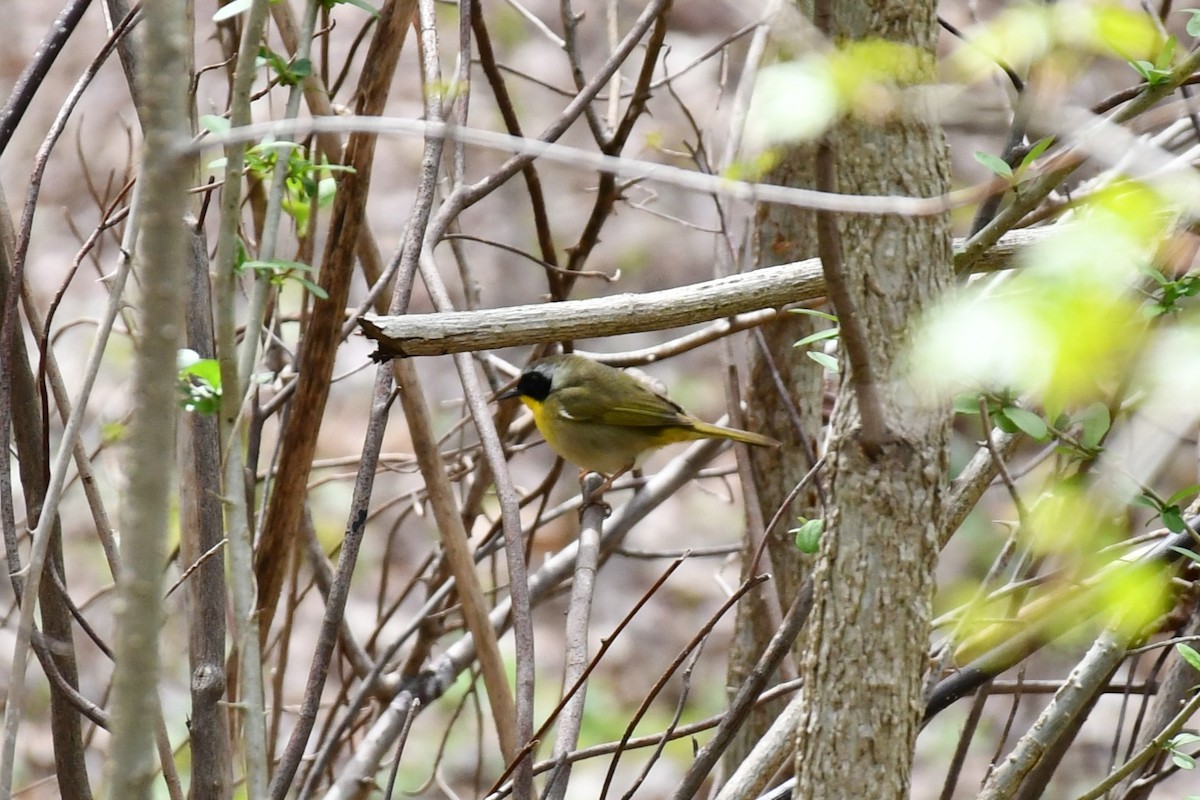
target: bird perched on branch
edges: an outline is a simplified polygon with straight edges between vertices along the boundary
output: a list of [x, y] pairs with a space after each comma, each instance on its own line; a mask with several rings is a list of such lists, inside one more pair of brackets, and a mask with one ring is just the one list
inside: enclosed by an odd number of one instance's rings
[[623, 371], [581, 356], [568, 354], [553, 356], [536, 362], [523, 373], [515, 386], [499, 395], [499, 399], [519, 397], [532, 413], [536, 426], [547, 442], [560, 456], [584, 470], [597, 472], [609, 476], [602, 490], [617, 476], [634, 467], [649, 452], [669, 444], [706, 438], [726, 439], [758, 446], [779, 446], [777, 441], [759, 434], [704, 422], [689, 415], [677, 404], [652, 390], [641, 381]]

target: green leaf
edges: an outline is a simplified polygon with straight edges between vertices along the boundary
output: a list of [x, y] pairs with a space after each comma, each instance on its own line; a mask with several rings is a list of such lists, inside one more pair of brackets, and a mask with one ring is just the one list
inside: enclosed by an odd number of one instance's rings
[[1035, 143], [1021, 161], [1017, 171], [1022, 172], [1030, 166], [1053, 144], [1055, 140], [1053, 136], [1047, 136]]
[[128, 427], [120, 421], [109, 421], [101, 425], [101, 439], [107, 445], [115, 444], [121, 441], [126, 433]]
[[344, 4], [351, 5], [367, 12], [373, 16], [378, 16], [378, 11], [365, 0], [344, 0]]
[[1200, 490], [1200, 484], [1192, 484], [1177, 491], [1166, 500], [1166, 504], [1174, 505], [1197, 494]]
[[1099, 401], [1090, 405], [1077, 414], [1074, 419], [1082, 428], [1080, 443], [1084, 446], [1090, 448], [1096, 448], [1111, 426], [1111, 417], [1107, 406]]
[[810, 350], [805, 352], [807, 356], [828, 371], [835, 374], [839, 373], [839, 365], [836, 358], [824, 352]]
[[333, 200], [336, 194], [337, 182], [335, 178], [328, 177], [321, 179], [318, 183], [317, 197], [319, 207], [324, 208]]
[[838, 322], [837, 316], [833, 314], [813, 309], [803, 308], [788, 309], [788, 313], [811, 316], [820, 318], [834, 322]]
[[214, 359], [202, 359], [181, 369], [180, 374], [181, 378], [186, 377], [191, 377], [204, 382], [219, 391], [221, 387], [221, 376], [219, 363]]
[[1157, 86], [1167, 81], [1170, 76], [1170, 70], [1161, 69], [1151, 62], [1143, 60], [1129, 61], [1130, 66], [1151, 86]]
[[1150, 83], [1151, 77], [1151, 71], [1154, 65], [1147, 61], [1141, 60], [1129, 62], [1131, 67], [1146, 81]]
[[1019, 428], [1008, 416], [1004, 408], [999, 410], [990, 412], [993, 423], [1001, 430], [1006, 433], [1013, 434], [1019, 432]]
[[1157, 498], [1150, 494], [1143, 492], [1131, 499], [1131, 503], [1160, 511], [1164, 505]]
[[1186, 644], [1182, 643], [1176, 643], [1176, 650], [1185, 661], [1196, 670], [1200, 672], [1200, 652]]
[[252, 5], [252, 0], [231, 0], [231, 2], [220, 8], [212, 15], [212, 22], [221, 22], [239, 15], [248, 11]]
[[1169, 36], [1164, 43], [1155, 61], [1155, 65], [1159, 72], [1169, 73], [1174, 58], [1177, 42], [1175, 36]]
[[178, 386], [181, 397], [180, 403], [186, 411], [209, 415], [219, 412], [221, 393], [221, 380], [219, 363], [213, 359], [199, 359], [196, 352], [184, 349], [177, 354], [177, 362], [180, 366], [178, 373]]
[[1049, 429], [1045, 421], [1038, 415], [1016, 406], [1008, 406], [1003, 409], [1002, 413], [1012, 424], [1035, 440], [1042, 441], [1048, 437]]
[[1163, 523], [1171, 532], [1176, 533], [1182, 532], [1187, 527], [1181, 511], [1177, 505], [1170, 505], [1162, 509], [1161, 514]]
[[324, 300], [327, 300], [329, 296], [326, 290], [317, 284], [305, 278], [297, 277], [296, 281], [309, 291], [314, 296]]
[[960, 394], [953, 397], [953, 410], [957, 413], [971, 415], [980, 415], [979, 395], [975, 394]]
[[840, 328], [830, 328], [809, 335], [794, 343], [793, 347], [800, 347], [808, 345], [815, 342], [837, 337], [840, 333]]
[[1177, 12], [1191, 15], [1186, 25], [1186, 32], [1191, 36], [1195, 37], [1200, 36], [1200, 9], [1183, 9]]
[[230, 120], [222, 116], [216, 115], [202, 115], [198, 121], [200, 126], [211, 133], [219, 135], [225, 134], [230, 131], [232, 126]]
[[804, 518], [797, 518], [802, 524], [790, 532], [794, 534], [796, 548], [805, 554], [814, 554], [819, 551], [820, 541], [824, 526], [824, 519], [805, 520]]
[[1161, 286], [1165, 286], [1169, 284], [1170, 280], [1158, 270], [1151, 265], [1142, 265], [1141, 272], [1156, 281]]
[[1186, 558], [1200, 564], [1200, 553], [1184, 548], [1176, 546], [1171, 546], [1169, 549]]
[[1195, 769], [1196, 763], [1195, 759], [1185, 753], [1177, 752], [1171, 752], [1171, 759], [1178, 768], [1185, 770], [1190, 770]]
[[1013, 179], [1013, 171], [1010, 165], [998, 156], [980, 151], [974, 152], [974, 158], [991, 172], [1001, 177], [1008, 179]]

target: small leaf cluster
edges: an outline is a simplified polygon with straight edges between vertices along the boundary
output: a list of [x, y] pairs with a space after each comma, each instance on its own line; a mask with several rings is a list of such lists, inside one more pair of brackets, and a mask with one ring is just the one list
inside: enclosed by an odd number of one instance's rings
[[1006, 433], [1023, 433], [1036, 441], [1043, 442], [1053, 439], [1057, 441], [1057, 451], [1066, 456], [1082, 459], [1096, 458], [1101, 449], [1101, 443], [1111, 427], [1111, 416], [1105, 404], [1095, 402], [1074, 413], [1060, 412], [1051, 422], [1041, 415], [1019, 405], [1010, 394], [986, 393], [982, 395], [966, 393], [953, 398], [954, 411], [966, 415], [979, 415], [981, 396], [991, 422]]
[[[831, 339], [836, 339], [840, 334], [840, 327], [836, 326], [818, 331], [802, 338], [792, 345], [797, 348], [806, 347], [815, 343]], [[836, 357], [820, 350], [807, 350], [804, 354], [829, 372], [835, 374], [839, 373], [839, 365]], [[831, 314], [810, 309], [792, 309], [791, 313], [802, 314], [823, 319], [837, 323], [837, 317]]]
[[295, 86], [311, 75], [313, 66], [311, 60], [306, 58], [289, 59], [265, 46], [260, 46], [256, 66], [270, 68], [274, 73], [279, 84], [286, 86]]
[[184, 349], [177, 354], [178, 376], [177, 384], [181, 396], [180, 405], [185, 411], [208, 415], [216, 414], [219, 410], [222, 387], [219, 363], [214, 359], [202, 359], [194, 350]]
[[1151, 302], [1144, 308], [1149, 316], [1158, 316], [1178, 312], [1184, 299], [1200, 294], [1200, 274], [1190, 273], [1177, 277], [1169, 278], [1157, 269], [1147, 268], [1146, 273], [1158, 284], [1157, 289], [1151, 296]]
[[[331, 172], [354, 172], [353, 167], [332, 165], [323, 160], [319, 164], [310, 159], [305, 148], [290, 142], [269, 140], [248, 148], [244, 156], [246, 172], [265, 182], [271, 179], [280, 162], [280, 154], [285, 153], [285, 192], [282, 208], [295, 222], [297, 234], [302, 237], [306, 234], [313, 203], [319, 208], [327, 207], [334, 198], [337, 186]], [[229, 120], [212, 115], [201, 118], [201, 125], [213, 133], [222, 134], [230, 130]], [[209, 169], [223, 169], [227, 163], [225, 158], [218, 158], [209, 163]]]
[[1177, 491], [1164, 500], [1160, 498], [1150, 489], [1143, 489], [1142, 493], [1134, 497], [1132, 503], [1153, 509], [1162, 520], [1163, 525], [1173, 533], [1179, 533], [1187, 529], [1183, 508], [1187, 500], [1196, 496], [1200, 491], [1200, 484], [1193, 484]]
[[994, 174], [1004, 179], [1014, 188], [1019, 188], [1026, 174], [1037, 160], [1054, 142], [1054, 137], [1046, 137], [1033, 144], [1017, 164], [1015, 168], [1002, 158], [993, 154], [980, 151], [973, 154], [976, 160]]
[[1175, 37], [1171, 36], [1164, 41], [1154, 61], [1140, 60], [1130, 60], [1130, 65], [1144, 80], [1151, 87], [1168, 84], [1171, 78], [1177, 44]]
[[[1186, 731], [1178, 733], [1169, 740], [1163, 744], [1163, 749], [1167, 751], [1176, 767], [1183, 770], [1196, 770], [1197, 761], [1195, 756], [1183, 751], [1183, 747], [1200, 743], [1200, 735]], [[1177, 651], [1183, 660], [1196, 670], [1200, 672], [1200, 652], [1188, 645], [1182, 642], [1175, 645]], [[1192, 795], [1185, 800], [1200, 800], [1200, 796]]]
[[244, 248], [240, 247], [238, 260], [235, 265], [235, 272], [240, 275], [251, 272], [270, 281], [273, 286], [281, 289], [289, 280], [299, 285], [317, 298], [328, 299], [328, 292], [307, 276], [315, 271], [312, 266], [298, 261], [283, 259], [257, 260], [246, 259]]
[[[1007, 433], [1023, 432], [1031, 438], [1038, 441], [1046, 441], [1050, 435], [1049, 425], [1041, 416], [1017, 405], [1014, 399], [1005, 395], [988, 394], [982, 397], [992, 423]], [[954, 410], [958, 413], [969, 415], [977, 415], [981, 413], [979, 396], [967, 394], [954, 398]]]

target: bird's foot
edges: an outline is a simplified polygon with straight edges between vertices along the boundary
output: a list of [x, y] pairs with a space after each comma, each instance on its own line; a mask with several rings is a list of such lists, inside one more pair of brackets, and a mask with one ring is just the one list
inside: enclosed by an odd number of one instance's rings
[[589, 491], [588, 484], [595, 482], [588, 479], [588, 476], [594, 474], [600, 477], [600, 473], [591, 473], [581, 469], [580, 476], [581, 487], [583, 491], [583, 499], [580, 509], [581, 516], [588, 507], [595, 505], [602, 507], [604, 511], [604, 518], [608, 518], [612, 512], [612, 507], [603, 500], [603, 496], [617, 478], [629, 470], [625, 469], [603, 478], [601, 482]]

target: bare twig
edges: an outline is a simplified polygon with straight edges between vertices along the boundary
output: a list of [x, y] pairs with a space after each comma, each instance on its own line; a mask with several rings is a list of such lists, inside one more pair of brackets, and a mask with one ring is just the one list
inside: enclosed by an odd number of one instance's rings
[[[236, 344], [237, 267], [242, 176], [246, 144], [233, 142], [225, 149], [226, 167], [222, 192], [213, 295], [214, 334], [223, 390], [220, 401], [225, 527], [230, 563], [230, 584], [237, 657], [237, 695], [242, 713], [247, 789], [251, 800], [265, 797], [268, 784], [268, 754], [261, 653], [255, 617], [256, 592], [252, 567], [252, 535], [243, 472], [244, 464], [240, 441], [243, 405]], [[262, 0], [255, 0], [244, 20], [229, 100], [231, 124], [245, 124], [250, 118], [250, 94], [256, 71], [256, 59], [269, 5]]]
[[690, 800], [695, 797], [702, 784], [742, 724], [763, 688], [787, 653], [806, 622], [813, 603], [813, 581], [810, 576], [805, 582], [784, 618], [782, 626], [771, 639], [759, 660], [730, 703], [728, 712], [711, 739], [698, 753], [672, 796], [673, 800]]
[[[820, 259], [813, 258], [662, 291], [514, 307], [417, 315], [365, 317], [358, 322], [366, 334], [380, 343], [381, 353], [390, 356], [438, 355], [455, 352], [494, 349], [502, 347], [666, 329], [771, 309], [826, 296]], [[1012, 256], [1023, 247], [1047, 236], [1047, 229], [1011, 232], [995, 247], [986, 262], [977, 262], [978, 271], [995, 271], [1013, 266]], [[739, 324], [736, 320], [721, 322], [715, 332], [691, 334], [698, 337], [717, 335], [724, 326]], [[752, 316], [746, 322], [756, 322], [761, 318]], [[774, 314], [761, 317], [766, 322]]]
[[[741, 586], [726, 599], [671, 662], [631, 717], [627, 725], [621, 743], [626, 742], [630, 739], [636, 726], [648, 711], [653, 700], [665, 686], [666, 681], [707, 638], [719, 620], [744, 597], [753, 589], [770, 578], [766, 575], [754, 575], [743, 582]], [[610, 764], [599, 800], [604, 800], [613, 779], [622, 748], [619, 746]], [[622, 800], [630, 800], [628, 793]]]
[[[893, 196], [829, 194], [821, 191], [741, 181], [666, 165], [607, 155], [539, 139], [521, 138], [501, 133], [440, 122], [384, 117], [344, 116], [250, 124], [210, 136], [194, 145], [198, 149], [215, 144], [227, 144], [234, 141], [255, 141], [265, 136], [323, 132], [389, 134], [451, 139], [478, 146], [515, 153], [508, 171], [503, 167], [485, 179], [472, 185], [464, 198], [457, 204], [448, 207], [454, 214], [504, 183], [510, 175], [532, 159], [552, 160], [585, 169], [611, 173], [624, 180], [652, 180], [707, 194], [713, 193], [750, 203], [772, 203], [844, 213], [909, 216], [936, 216], [958, 207], [972, 204], [995, 191], [994, 181], [928, 198]], [[972, 259], [987, 249], [981, 246], [972, 250]], [[1000, 234], [1014, 227], [1011, 221]]]
[[71, 0], [61, 10], [17, 80], [8, 99], [0, 111], [0, 155], [4, 152], [16, 128], [51, 67], [90, 4], [90, 0]]
[[[848, 377], [854, 388], [861, 424], [861, 445], [868, 456], [876, 456], [889, 435], [875, 369], [870, 357], [866, 332], [845, 278], [840, 234], [835, 217], [829, 211], [817, 211], [818, 247], [827, 294], [838, 316], [841, 343], [851, 368]], [[833, 140], [828, 135], [817, 147], [815, 172], [818, 189], [832, 193], [836, 188], [835, 154]]]
[[[110, 288], [109, 303], [86, 362], [83, 381], [54, 458], [39, 523], [31, 535], [33, 543], [27, 564], [25, 595], [12, 662], [9, 690], [11, 701], [6, 705], [4, 719], [4, 749], [0, 763], [0, 797], [11, 791], [12, 772], [22, 704], [25, 696], [24, 685], [29, 636], [33, 629], [34, 599], [40, 581], [53, 520], [55, 519], [68, 467], [88, 409], [88, 401], [117, 315], [123, 304], [122, 292], [131, 267], [128, 250], [124, 249]], [[131, 214], [131, 223], [126, 230], [126, 239], [131, 245], [136, 239], [138, 217]], [[131, 206], [139, 208], [141, 183], [135, 189]]]
[[[588, 647], [591, 611], [596, 573], [598, 568], [600, 532], [604, 516], [604, 506], [598, 503], [591, 503], [585, 507], [581, 521], [577, 559], [565, 628], [566, 656], [562, 685], [564, 694], [578, 683], [578, 688], [562, 708], [558, 718], [557, 732], [552, 752], [553, 758], [560, 758], [576, 747], [583, 716], [586, 693], [584, 673], [588, 663]], [[548, 780], [544, 796], [548, 800], [563, 800], [566, 796], [570, 773], [570, 763], [564, 761]], [[581, 487], [582, 496], [591, 497], [602, 484], [601, 477], [593, 473], [588, 475]]]
[[330, 588], [318, 640], [313, 655], [303, 701], [293, 730], [270, 785], [270, 796], [283, 799], [288, 793], [297, 769], [305, 751], [321, 700], [333, 652], [343, 621], [350, 588], [351, 579], [366, 526], [367, 510], [385, 430], [387, 413], [392, 403], [391, 376], [388, 370], [380, 368], [377, 373], [373, 395], [371, 416], [363, 446], [363, 451], [340, 553], [336, 575]]

